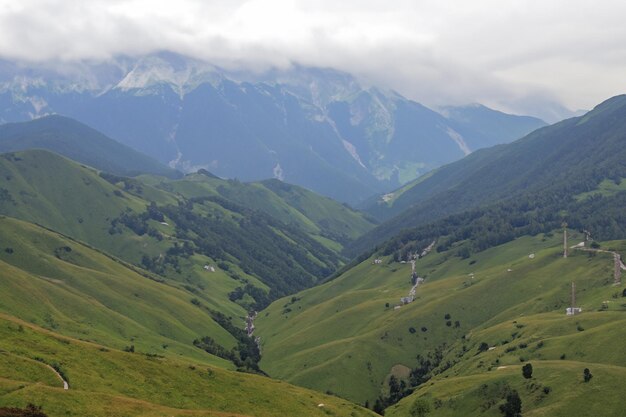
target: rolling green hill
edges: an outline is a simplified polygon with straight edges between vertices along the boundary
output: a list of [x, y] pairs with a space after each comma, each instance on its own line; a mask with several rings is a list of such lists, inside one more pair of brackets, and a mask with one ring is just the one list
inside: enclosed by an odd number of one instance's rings
[[[77, 416], [110, 417], [156, 417], [187, 416], [219, 417], [324, 416], [370, 416], [374, 414], [344, 400], [263, 377], [225, 370], [188, 357], [150, 355], [143, 352], [126, 352], [106, 346], [69, 338], [7, 315], [0, 313], [0, 407], [24, 407], [31, 402], [40, 405], [48, 417]], [[64, 390], [60, 379], [49, 365], [58, 369], [69, 383], [69, 390]]]
[[[229, 294], [239, 287], [242, 294], [233, 298], [246, 309], [255, 303], [264, 304], [267, 297], [275, 297], [310, 286], [336, 269], [343, 260], [338, 253], [339, 243], [320, 236], [316, 240], [311, 233], [283, 222], [258, 210], [244, 206], [206, 190], [199, 190], [193, 197], [158, 189], [137, 180], [97, 172], [46, 151], [28, 151], [0, 155], [0, 213], [43, 225], [164, 276], [192, 286], [215, 304], [232, 304]], [[356, 225], [368, 225], [355, 213], [346, 209], [348, 219], [357, 219]], [[208, 290], [218, 281], [219, 292]], [[183, 185], [195, 186], [192, 180]], [[262, 205], [263, 199], [259, 198], [257, 204]]]
[[[406, 187], [386, 197], [387, 202], [379, 202], [369, 210], [382, 218], [398, 215], [369, 232], [353, 245], [350, 253], [357, 254], [397, 234], [400, 230], [426, 224], [467, 210], [483, 208], [500, 203], [504, 204], [524, 202], [525, 207], [515, 208], [516, 214], [527, 215], [537, 207], [548, 209], [554, 212], [568, 208], [578, 194], [595, 191], [607, 179], [619, 183], [626, 175], [623, 161], [626, 157], [626, 96], [616, 96], [602, 103], [586, 115], [568, 120], [540, 129], [513, 143], [478, 151], [459, 161], [446, 166], [415, 182], [412, 187]], [[605, 234], [602, 239], [615, 238], [610, 234]]]
[[225, 360], [207, 355], [193, 346], [192, 340], [209, 334], [220, 344], [229, 349], [236, 346], [236, 339], [213, 320], [209, 310], [191, 302], [196, 296], [178, 283], [147, 274], [105, 254], [89, 248], [75, 241], [31, 224], [7, 217], [1, 217], [0, 225], [0, 311], [58, 333], [120, 349], [133, 345], [138, 351], [172, 355], [180, 354], [226, 367], [233, 366]]
[[[416, 387], [415, 394], [389, 411], [390, 415], [406, 416], [414, 398], [428, 396], [434, 415], [500, 415], [497, 407], [480, 408], [483, 403], [501, 404], [502, 399], [492, 385], [502, 380], [519, 391], [525, 406], [524, 415], [548, 415], [548, 409], [562, 416], [573, 409], [565, 392], [581, 392], [582, 370], [587, 367], [602, 375], [602, 387], [607, 388], [626, 373], [626, 352], [616, 344], [612, 349], [610, 341], [623, 339], [626, 320], [626, 299], [621, 297], [625, 285], [613, 286], [613, 260], [610, 254], [574, 250], [566, 260], [562, 256], [562, 237], [558, 234], [540, 234], [534, 237], [522, 237], [465, 258], [461, 257], [466, 241], [441, 252], [434, 251], [416, 261], [416, 274], [426, 279], [417, 288], [414, 302], [402, 306], [399, 298], [408, 296], [412, 286], [411, 265], [382, 256], [380, 264], [369, 258], [325, 284], [276, 301], [258, 316], [258, 333], [262, 341], [262, 367], [271, 374], [293, 383], [323, 391], [328, 390], [360, 403], [389, 405]], [[583, 307], [583, 314], [569, 318], [564, 313], [569, 303], [571, 282], [576, 282], [579, 307]], [[527, 389], [519, 368], [526, 361], [532, 362], [537, 371], [535, 386]], [[477, 403], [473, 391], [482, 386], [475, 381], [489, 384], [485, 399]], [[618, 416], [622, 409], [615, 409], [616, 402], [609, 402], [600, 414]], [[611, 387], [607, 397], [614, 400], [626, 392], [620, 385]], [[545, 384], [556, 393], [543, 402], [537, 398]], [[605, 244], [619, 250], [626, 248], [624, 241]], [[570, 230], [572, 245], [584, 237]], [[589, 400], [594, 394], [590, 391], [580, 395]], [[395, 378], [391, 394], [389, 385], [392, 374]]]
[[55, 115], [44, 117], [27, 122], [3, 124], [0, 128], [0, 153], [21, 151], [31, 149], [45, 149], [60, 154], [76, 161], [110, 173], [129, 176], [145, 173], [170, 177], [178, 177], [182, 175], [178, 172], [161, 164], [155, 160], [132, 149], [75, 120]]

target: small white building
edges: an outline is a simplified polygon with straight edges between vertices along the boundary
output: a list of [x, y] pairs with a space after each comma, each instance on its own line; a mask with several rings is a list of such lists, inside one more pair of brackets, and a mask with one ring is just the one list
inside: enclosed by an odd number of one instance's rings
[[573, 315], [579, 314], [582, 312], [582, 308], [578, 307], [569, 307], [567, 308], [566, 309], [566, 315], [570, 316]]

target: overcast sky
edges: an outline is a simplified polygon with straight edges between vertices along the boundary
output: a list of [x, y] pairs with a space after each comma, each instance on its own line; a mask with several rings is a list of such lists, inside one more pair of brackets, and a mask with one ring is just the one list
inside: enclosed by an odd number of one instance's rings
[[505, 110], [527, 113], [534, 107], [561, 103], [571, 109], [590, 108], [606, 98], [626, 91], [626, 2], [602, 0], [464, 0], [456, 1], [434, 0], [290, 0], [216, 0], [212, 1], [176, 0], [0, 0], [0, 56], [7, 59], [32, 61], [96, 59], [105, 60], [117, 54], [143, 54], [159, 50], [169, 50], [208, 60], [219, 65], [261, 69], [270, 66], [287, 66], [293, 62], [305, 65], [331, 67], [351, 72], [365, 80], [390, 88], [430, 106], [479, 102]]

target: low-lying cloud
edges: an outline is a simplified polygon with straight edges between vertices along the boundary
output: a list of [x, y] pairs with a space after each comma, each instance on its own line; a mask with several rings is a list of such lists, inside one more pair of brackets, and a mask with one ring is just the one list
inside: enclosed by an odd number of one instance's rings
[[271, 67], [285, 68], [294, 63], [309, 66], [331, 67], [353, 73], [365, 81], [382, 85], [431, 106], [480, 102], [505, 110], [530, 113], [535, 106], [550, 106], [560, 102], [572, 109], [587, 108], [608, 97], [625, 91], [626, 46], [625, 3], [618, 1], [555, 0], [543, 2], [533, 0], [413, 1], [346, 0], [342, 1], [270, 0], [165, 1], [161, 0], [28, 0], [14, 1], [0, 0], [0, 58], [35, 63], [52, 61], [71, 62], [83, 60], [105, 61], [117, 55], [138, 55], [167, 50], [195, 57], [232, 69], [262, 70]]

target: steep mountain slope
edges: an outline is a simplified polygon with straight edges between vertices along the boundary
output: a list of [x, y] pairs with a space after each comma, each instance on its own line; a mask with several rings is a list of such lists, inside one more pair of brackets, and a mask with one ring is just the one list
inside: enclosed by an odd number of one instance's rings
[[[466, 131], [474, 144], [494, 141], [494, 134], [483, 135], [483, 130], [472, 121], [460, 124], [395, 93], [361, 86], [355, 78], [347, 74], [327, 69], [296, 67], [289, 70], [272, 70], [262, 74], [231, 73], [206, 63], [167, 53], [137, 59], [121, 58], [115, 63], [93, 67], [86, 63], [65, 73], [31, 70], [8, 66], [0, 78], [0, 121], [19, 121], [46, 114], [56, 113], [75, 118], [160, 161], [186, 172], [204, 168], [222, 177], [237, 178], [246, 181], [276, 178], [297, 184], [344, 202], [357, 203], [374, 194], [392, 189], [437, 166], [456, 160], [475, 148], [464, 137]], [[508, 115], [494, 124], [501, 131], [528, 133], [522, 129], [526, 119]], [[515, 139], [509, 133], [497, 142]], [[456, 124], [463, 128], [463, 132], [456, 131]], [[484, 123], [486, 118], [477, 118], [477, 122]]]
[[93, 129], [71, 119], [59, 116], [48, 116], [28, 122], [0, 125], [0, 153], [20, 151], [30, 149], [46, 149], [67, 157], [76, 161], [113, 174], [130, 176], [144, 173], [174, 177], [181, 176], [177, 172], [138, 152], [107, 137]]
[[[23, 407], [30, 403], [37, 403], [49, 417], [59, 417], [69, 415], [103, 417], [117, 416], [130, 417], [201, 416], [205, 417], [244, 416], [270, 417], [275, 416], [373, 416], [373, 413], [341, 399], [259, 376], [234, 372], [207, 365], [187, 357], [154, 355], [150, 352], [124, 352], [107, 346], [66, 337], [4, 314], [0, 314], [0, 406]], [[62, 384], [48, 364], [55, 366], [69, 383], [69, 390], [63, 390]]]
[[[518, 390], [524, 402], [524, 415], [565, 415], [573, 410], [569, 392], [576, 392], [589, 401], [600, 388], [581, 389], [582, 371], [587, 367], [602, 380], [601, 389], [607, 389], [607, 403], [599, 408], [607, 415], [618, 416], [621, 411], [617, 399], [625, 393], [622, 385], [611, 385], [626, 374], [624, 350], [616, 351], [609, 342], [624, 337], [624, 284], [614, 285], [613, 255], [572, 249], [567, 260], [562, 257], [562, 235], [547, 234], [520, 238], [464, 259], [459, 254], [468, 241], [443, 252], [433, 251], [415, 261], [415, 276], [409, 263], [394, 261], [392, 257], [369, 258], [330, 282], [277, 301], [259, 315], [258, 330], [262, 343], [262, 366], [273, 374], [296, 384], [335, 392], [350, 399], [373, 406], [379, 396], [377, 407], [386, 407], [416, 389], [415, 396], [388, 410], [392, 415], [407, 416], [415, 397], [427, 398], [434, 415], [498, 415], [503, 387], [489, 389], [476, 400], [476, 391], [483, 382], [492, 388], [499, 380]], [[576, 283], [577, 303], [584, 313], [571, 318], [563, 314], [569, 305], [571, 281]], [[537, 372], [532, 386], [524, 381], [520, 369], [525, 361], [531, 361]], [[416, 277], [420, 277], [413, 302], [404, 305], [400, 298], [408, 297]], [[603, 246], [622, 251], [626, 246], [623, 240]], [[571, 243], [581, 241], [585, 236], [570, 230]], [[543, 386], [549, 386], [553, 393], [543, 394]]]
[[[609, 179], [617, 182], [626, 177], [623, 161], [626, 156], [624, 144], [626, 137], [626, 96], [617, 96], [606, 101], [584, 116], [567, 120], [538, 130], [516, 142], [479, 151], [459, 161], [446, 166], [416, 182], [414, 186], [402, 189], [400, 195], [386, 198], [391, 207], [390, 213], [404, 212], [366, 235], [354, 247], [354, 253], [364, 250], [392, 236], [401, 230], [430, 222], [461, 211], [507, 201], [531, 201], [535, 199], [553, 200], [549, 206], [556, 211], [563, 209], [575, 200], [576, 195], [597, 189], [602, 181]], [[383, 216], [387, 202], [380, 202], [374, 211]], [[531, 211], [533, 207], [526, 207], [525, 212]]]

